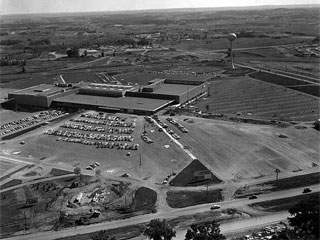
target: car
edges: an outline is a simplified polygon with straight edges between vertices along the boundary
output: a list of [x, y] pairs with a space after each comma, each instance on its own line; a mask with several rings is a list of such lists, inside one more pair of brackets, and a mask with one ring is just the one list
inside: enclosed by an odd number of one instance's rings
[[308, 193], [312, 191], [310, 188], [304, 188], [303, 193]]
[[257, 199], [257, 196], [253, 195], [252, 194], [249, 198], [250, 200], [255, 199]]
[[220, 205], [213, 205], [210, 209], [213, 210], [221, 208], [220, 207]]
[[89, 170], [93, 170], [93, 169], [91, 166], [87, 166], [86, 169]]

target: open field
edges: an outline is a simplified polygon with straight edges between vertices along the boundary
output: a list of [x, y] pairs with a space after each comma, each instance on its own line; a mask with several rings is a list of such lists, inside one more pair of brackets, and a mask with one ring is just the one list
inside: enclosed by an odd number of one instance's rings
[[[311, 168], [313, 163], [319, 164], [319, 141], [318, 132], [312, 128], [308, 128], [303, 130], [292, 127], [284, 128], [262, 125], [252, 125], [248, 124], [227, 122], [188, 117], [189, 121], [184, 121], [185, 116], [172, 117], [190, 131], [187, 133], [180, 133], [180, 142], [185, 146], [200, 160], [221, 180], [240, 180], [246, 178], [257, 178], [268, 175], [273, 175], [276, 168], [282, 171], [295, 171], [301, 169]], [[285, 134], [288, 138], [279, 138], [280, 133]]]
[[274, 212], [288, 210], [299, 202], [307, 199], [311, 197], [315, 197], [319, 198], [319, 192], [315, 192], [310, 194], [287, 198], [262, 202], [251, 204], [249, 205], [252, 207], [260, 210]]
[[1, 158], [0, 163], [0, 176], [1, 176], [12, 169], [16, 168], [18, 166], [22, 167], [25, 164], [21, 164], [16, 162], [12, 162]]
[[249, 75], [250, 77], [255, 78], [262, 81], [284, 86], [289, 87], [297, 86], [302, 85], [308, 85], [309, 83], [286, 77], [274, 75], [275, 74], [271, 74], [264, 72], [254, 72]]
[[320, 183], [320, 173], [318, 172], [319, 173], [314, 173], [297, 176], [288, 178], [265, 182], [263, 184], [251, 185], [247, 185], [244, 187], [242, 187], [235, 192], [234, 196], [240, 198], [246, 197], [255, 194], [261, 194], [267, 192], [274, 191], [278, 191], [285, 190], [297, 187], [305, 187], [316, 184]]
[[[239, 113], [243, 115], [252, 115], [256, 117], [261, 117], [271, 119], [311, 121], [320, 117], [319, 116], [320, 108], [318, 103], [319, 101], [317, 97], [309, 96], [287, 88], [259, 81], [246, 77], [238, 77], [211, 81], [209, 87], [209, 97], [207, 96], [200, 101], [191, 104], [199, 110], [203, 112], [210, 112], [216, 114], [220, 113], [225, 114], [235, 114]], [[194, 110], [191, 106], [187, 106], [190, 110]]]
[[207, 203], [218, 202], [223, 200], [223, 198], [221, 194], [221, 189], [216, 189], [218, 190], [198, 191], [169, 191], [167, 194], [167, 201], [169, 206], [173, 208], [180, 208], [202, 204]]

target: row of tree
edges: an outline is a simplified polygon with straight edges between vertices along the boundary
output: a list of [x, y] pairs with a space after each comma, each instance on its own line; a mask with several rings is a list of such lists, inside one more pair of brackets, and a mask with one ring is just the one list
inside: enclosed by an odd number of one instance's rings
[[[187, 231], [186, 235], [184, 240], [223, 240], [227, 238], [220, 232], [220, 226], [217, 222], [213, 221], [208, 221], [200, 224], [192, 224]], [[163, 220], [157, 219], [153, 219], [147, 224], [146, 228], [143, 233], [143, 235], [150, 239], [155, 240], [170, 240], [176, 236], [176, 232], [168, 223], [164, 218]], [[110, 238], [105, 230], [102, 230], [92, 236], [92, 240], [116, 240], [115, 237]]]

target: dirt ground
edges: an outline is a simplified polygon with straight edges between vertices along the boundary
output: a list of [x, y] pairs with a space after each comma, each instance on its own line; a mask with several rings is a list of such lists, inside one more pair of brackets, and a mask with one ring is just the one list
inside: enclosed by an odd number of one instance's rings
[[[188, 146], [190, 150], [199, 160], [203, 161], [214, 174], [219, 178], [225, 181], [232, 180], [236, 181], [247, 178], [257, 178], [268, 175], [273, 175], [276, 168], [282, 171], [296, 171], [300, 169], [304, 169], [311, 168], [313, 162], [319, 165], [319, 133], [315, 130], [311, 128], [301, 129], [296, 129], [295, 127], [279, 128], [272, 126], [227, 122], [197, 118], [192, 118], [194, 122], [184, 121], [185, 116], [173, 117], [190, 131], [187, 133], [182, 133], [179, 129], [172, 125], [169, 126], [181, 137], [180, 141], [184, 146]], [[279, 138], [280, 133], [285, 134], [289, 138]]]

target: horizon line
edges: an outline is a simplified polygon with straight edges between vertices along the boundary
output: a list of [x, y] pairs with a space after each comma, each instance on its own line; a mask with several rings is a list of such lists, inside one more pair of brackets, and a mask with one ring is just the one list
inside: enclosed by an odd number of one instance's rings
[[63, 11], [59, 12], [36, 12], [14, 13], [1, 13], [0, 11], [0, 16], [26, 15], [39, 14], [67, 14], [88, 13], [104, 13], [102, 12], [111, 13], [132, 12], [139, 12], [144, 11], [148, 12], [157, 11], [183, 10], [202, 9], [206, 9], [206, 11], [217, 9], [232, 9], [236, 10], [238, 8], [242, 9], [245, 8], [269, 8], [290, 7], [294, 7], [298, 8], [303, 6], [307, 7], [310, 6], [316, 6], [320, 7], [320, 3], [305, 4], [301, 4], [299, 3], [297, 4], [285, 4], [275, 5], [277, 4], [269, 5], [256, 5], [238, 6], [234, 6], [212, 7], [182, 7], [155, 8], [145, 9], [123, 10], [101, 10], [103, 11], [97, 10], [82, 11], [72, 12]]

